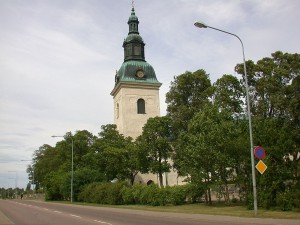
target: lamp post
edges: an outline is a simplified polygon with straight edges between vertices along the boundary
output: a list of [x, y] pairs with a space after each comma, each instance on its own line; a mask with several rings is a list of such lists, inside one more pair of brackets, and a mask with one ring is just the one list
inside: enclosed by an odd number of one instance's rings
[[[71, 159], [71, 199], [70, 199], [72, 204], [73, 200], [73, 147], [74, 145], [72, 137], [70, 137], [70, 138], [72, 142], [72, 146]], [[63, 136], [54, 135], [50, 137], [54, 138], [59, 137], [63, 137], [65, 136]]]
[[[17, 200], [18, 194], [17, 187], [18, 183], [17, 185], [18, 181], [18, 176], [17, 171], [9, 171], [7, 172], [12, 172], [16, 173], [16, 177], [11, 179], [16, 179], [15, 180], [15, 188], [16, 198]], [[8, 178], [10, 179], [12, 178]]]
[[247, 74], [246, 67], [245, 57], [244, 50], [244, 46], [242, 41], [238, 35], [219, 29], [209, 26], [201, 22], [195, 22], [194, 25], [199, 28], [210, 28], [236, 37], [240, 42], [242, 46], [243, 59], [244, 69], [245, 84], [246, 92], [247, 110], [249, 125], [250, 144], [251, 162], [252, 175], [253, 191], [254, 204], [254, 208], [255, 216], [257, 213], [257, 202], [256, 183], [255, 173], [253, 145], [252, 126], [251, 117], [250, 105], [249, 90]]

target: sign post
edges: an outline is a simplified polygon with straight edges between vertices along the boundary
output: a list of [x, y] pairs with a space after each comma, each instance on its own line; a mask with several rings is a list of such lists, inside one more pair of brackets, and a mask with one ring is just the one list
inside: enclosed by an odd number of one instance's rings
[[254, 153], [255, 157], [259, 159], [260, 160], [258, 163], [257, 162], [256, 169], [262, 174], [266, 171], [267, 167], [263, 161], [261, 160], [265, 158], [266, 154], [265, 150], [260, 146], [258, 146], [254, 149]]
[[266, 171], [267, 167], [261, 159], [256, 166], [256, 169], [262, 174]]
[[261, 160], [264, 158], [265, 158], [266, 154], [264, 149], [260, 146], [258, 146], [254, 149], [254, 153], [255, 157]]

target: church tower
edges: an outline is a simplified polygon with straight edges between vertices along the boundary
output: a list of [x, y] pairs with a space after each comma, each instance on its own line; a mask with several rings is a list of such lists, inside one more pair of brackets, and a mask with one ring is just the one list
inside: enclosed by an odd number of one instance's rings
[[118, 131], [125, 136], [129, 136], [135, 139], [138, 136], [142, 134], [142, 128], [149, 118], [157, 116], [160, 116], [160, 111], [159, 90], [161, 83], [157, 80], [155, 72], [153, 68], [145, 59], [145, 49], [144, 51], [145, 44], [142, 38], [139, 34], [138, 26], [139, 22], [138, 18], [135, 14], [134, 6], [132, 7], [131, 14], [128, 21], [129, 32], [123, 43], [124, 53], [124, 61], [115, 76], [115, 85], [111, 93], [114, 99], [114, 122], [117, 126]]

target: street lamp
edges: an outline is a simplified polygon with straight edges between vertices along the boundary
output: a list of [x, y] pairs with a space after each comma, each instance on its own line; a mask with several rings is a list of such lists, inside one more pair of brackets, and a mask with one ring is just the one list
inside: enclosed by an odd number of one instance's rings
[[[74, 145], [72, 137], [68, 137], [70, 138], [72, 142], [72, 146], [71, 159], [71, 204], [73, 201], [73, 172], [74, 174], [73, 169], [73, 147]], [[65, 136], [52, 135], [51, 137], [54, 138], [59, 137], [63, 137]]]
[[12, 172], [16, 173], [16, 177], [11, 179], [15, 179], [15, 186], [16, 198], [17, 200], [18, 194], [17, 188], [18, 182], [18, 175], [17, 171], [9, 171], [7, 172]]
[[210, 28], [227, 34], [237, 37], [240, 42], [242, 46], [243, 59], [244, 69], [245, 84], [246, 90], [247, 110], [248, 117], [249, 123], [250, 146], [251, 160], [252, 175], [253, 191], [254, 202], [254, 206], [255, 216], [257, 213], [257, 202], [256, 183], [255, 173], [254, 158], [253, 145], [252, 126], [251, 117], [250, 104], [249, 91], [247, 74], [246, 69], [246, 64], [245, 59], [244, 48], [243, 43], [239, 36], [236, 35], [232, 33], [219, 29], [209, 26], [201, 22], [197, 22], [197, 20], [194, 24], [196, 27], [201, 28]]

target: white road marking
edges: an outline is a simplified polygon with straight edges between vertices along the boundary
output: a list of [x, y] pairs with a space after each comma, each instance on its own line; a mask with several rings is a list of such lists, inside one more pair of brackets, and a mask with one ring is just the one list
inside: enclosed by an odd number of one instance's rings
[[96, 220], [95, 220], [93, 221], [98, 222], [104, 224], [113, 225], [110, 223], [102, 221]]
[[63, 213], [59, 211], [54, 210], [56, 211], [54, 211], [52, 212], [59, 213]]
[[[28, 204], [16, 202], [18, 204], [23, 205], [28, 207], [32, 207], [42, 209], [46, 211], [51, 211], [55, 213], [62, 214], [63, 212], [55, 210], [51, 210], [47, 208], [42, 207]], [[95, 222], [108, 225], [113, 225], [113, 224], [103, 221], [99, 220], [92, 220]], [[82, 217], [74, 214], [69, 214], [70, 216], [82, 219]], [[87, 218], [85, 219], [89, 220], [89, 218]]]
[[69, 215], [73, 217], [81, 218], [82, 217], [77, 215], [71, 214]]

